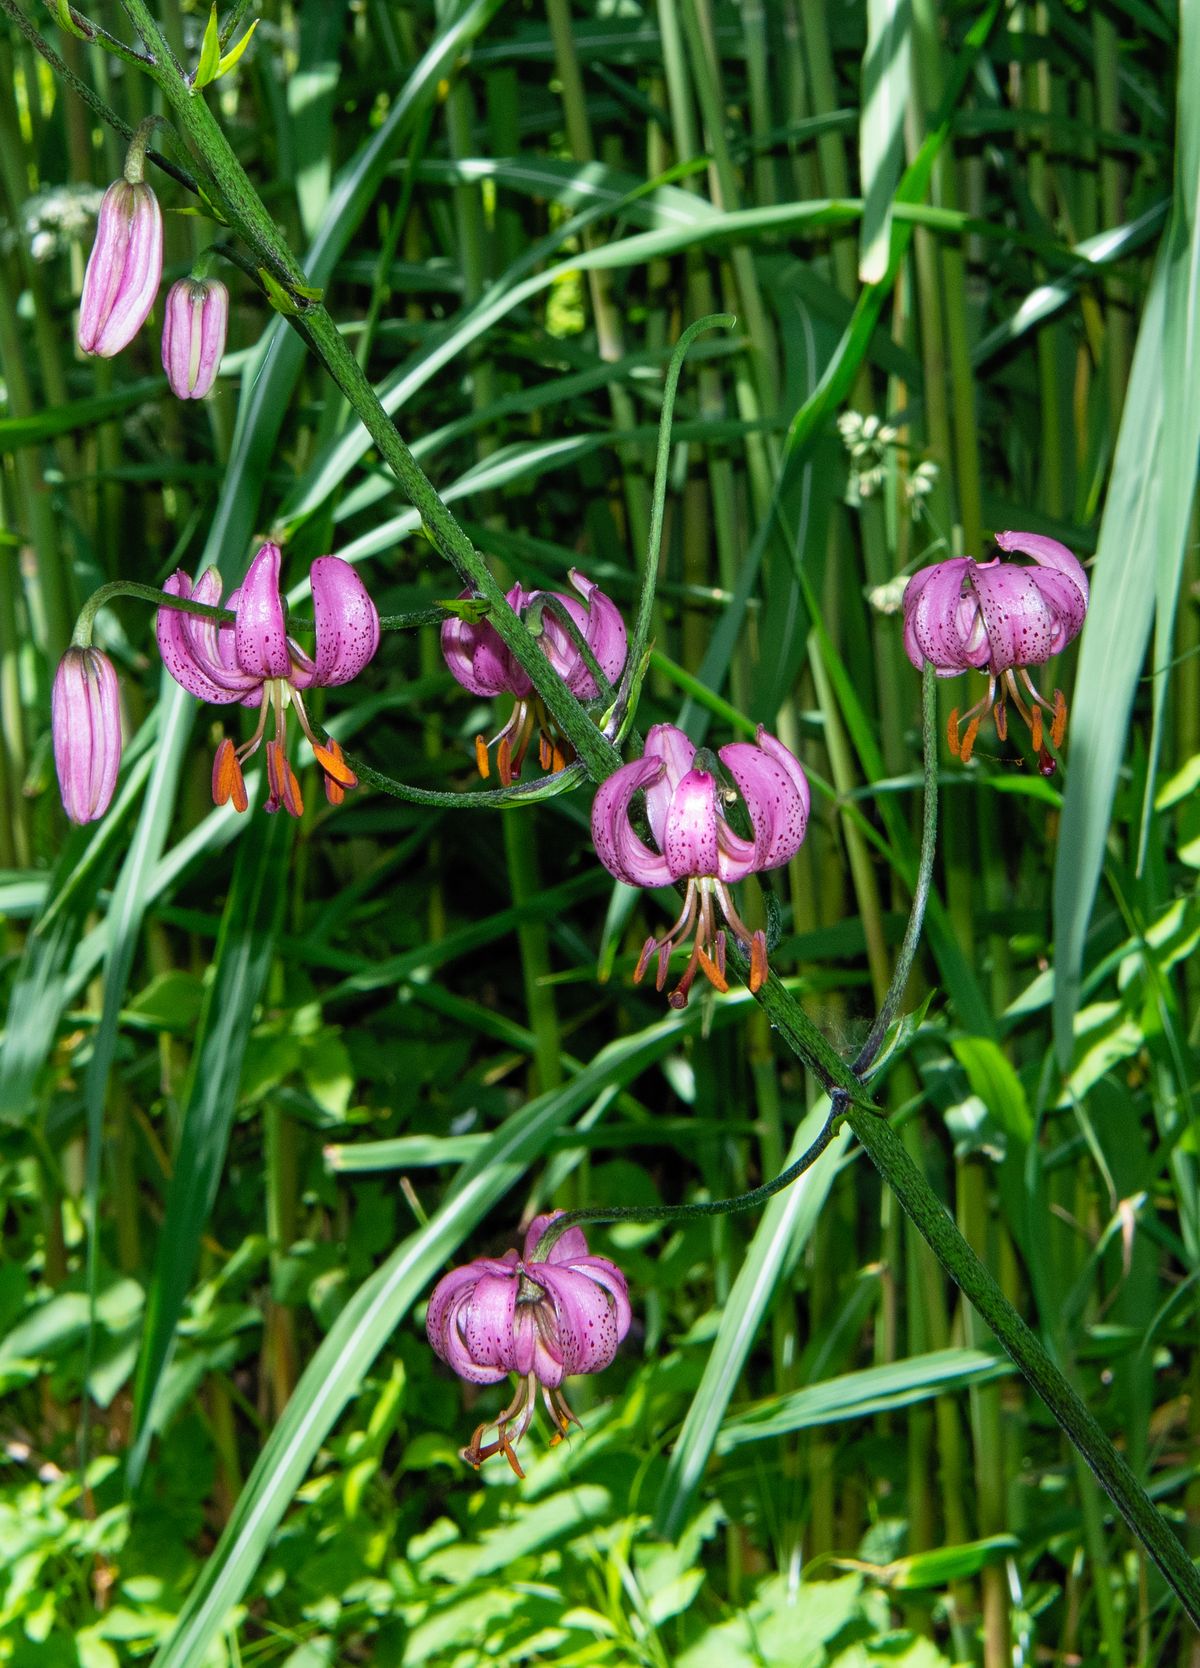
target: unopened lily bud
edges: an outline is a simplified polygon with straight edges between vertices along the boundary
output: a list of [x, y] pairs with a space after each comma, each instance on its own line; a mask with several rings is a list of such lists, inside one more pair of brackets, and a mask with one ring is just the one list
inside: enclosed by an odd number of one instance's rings
[[168, 292], [165, 306], [162, 345], [162, 363], [172, 390], [180, 399], [201, 399], [211, 390], [225, 346], [229, 303], [228, 289], [220, 280], [187, 278], [176, 282]]
[[91, 647], [72, 646], [59, 664], [52, 688], [52, 734], [56, 767], [64, 809], [71, 822], [82, 824], [101, 818], [111, 802], [119, 769], [122, 745], [117, 675], [112, 663], [102, 651]]
[[151, 310], [161, 280], [163, 229], [161, 211], [152, 188], [143, 181], [119, 180], [109, 187], [102, 200], [95, 242], [87, 265], [81, 297], [78, 338], [84, 353], [110, 358], [130, 344]]

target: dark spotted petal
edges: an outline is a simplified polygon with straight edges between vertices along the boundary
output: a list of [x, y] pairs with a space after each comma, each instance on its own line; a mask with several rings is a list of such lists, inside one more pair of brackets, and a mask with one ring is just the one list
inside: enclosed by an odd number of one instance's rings
[[376, 653], [380, 636], [379, 617], [374, 604], [357, 572], [350, 564], [335, 556], [323, 556], [313, 562], [310, 575], [316, 630], [315, 671], [313, 681], [320, 686], [340, 685], [350, 681], [360, 673]]
[[267, 541], [259, 550], [251, 563], [240, 592], [235, 630], [237, 660], [243, 671], [259, 679], [288, 678], [291, 671], [291, 658], [287, 639], [283, 604], [279, 585], [281, 553], [278, 545]]
[[719, 757], [732, 774], [746, 804], [754, 835], [753, 855], [748, 861], [722, 852], [720, 878], [730, 882], [742, 879], [748, 872], [777, 867], [790, 860], [804, 840], [811, 799], [807, 781], [799, 762], [782, 743], [759, 727], [757, 744], [731, 743], [720, 750]]

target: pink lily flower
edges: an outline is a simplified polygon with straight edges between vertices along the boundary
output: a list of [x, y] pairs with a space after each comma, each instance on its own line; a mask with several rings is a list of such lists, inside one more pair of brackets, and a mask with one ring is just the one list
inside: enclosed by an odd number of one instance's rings
[[168, 292], [165, 305], [162, 344], [162, 363], [172, 390], [179, 399], [201, 399], [212, 389], [225, 346], [228, 318], [229, 296], [227, 287], [219, 280], [186, 278], [176, 282]]
[[[436, 1354], [463, 1379], [476, 1384], [495, 1384], [514, 1372], [522, 1379], [512, 1400], [497, 1417], [479, 1426], [461, 1456], [477, 1469], [491, 1455], [502, 1452], [518, 1477], [524, 1476], [514, 1450], [532, 1420], [538, 1385], [555, 1428], [552, 1444], [559, 1442], [577, 1420], [560, 1388], [566, 1375], [597, 1372], [610, 1364], [632, 1321], [627, 1282], [619, 1268], [606, 1258], [590, 1255], [583, 1230], [573, 1226], [560, 1235], [545, 1258], [535, 1256], [543, 1231], [562, 1211], [536, 1217], [527, 1230], [522, 1256], [513, 1248], [502, 1259], [478, 1258], [442, 1277], [429, 1300], [426, 1323], [427, 1337]], [[486, 1444], [482, 1437], [494, 1426], [496, 1438]]]
[[[543, 770], [560, 770], [575, 756], [568, 741], [560, 735], [523, 669], [505, 646], [495, 628], [486, 621], [474, 623], [452, 616], [441, 627], [441, 647], [448, 668], [459, 684], [476, 695], [491, 697], [507, 692], [517, 697], [509, 720], [491, 741], [475, 738], [476, 763], [482, 778], [489, 775], [489, 749], [498, 742], [497, 761], [500, 780], [506, 787], [519, 775], [536, 722], [539, 733], [539, 760]], [[576, 570], [570, 570], [569, 582], [584, 602], [566, 594], [541, 590], [525, 591], [519, 583], [506, 594], [509, 604], [522, 618], [537, 605], [552, 601], [570, 615], [608, 682], [614, 685], [624, 668], [627, 650], [625, 625], [615, 604], [592, 582]], [[548, 607], [541, 614], [540, 648], [576, 698], [584, 701], [596, 699], [601, 692], [560, 618]]]
[[951, 677], [972, 668], [988, 672], [988, 688], [982, 699], [960, 717], [956, 707], [949, 716], [948, 739], [951, 754], [969, 761], [983, 715], [991, 705], [999, 738], [1007, 737], [1007, 701], [1010, 696], [1030, 731], [1043, 773], [1053, 772], [1054, 764], [1043, 743], [1043, 710], [1051, 715], [1050, 737], [1057, 750], [1065, 738], [1067, 710], [1064, 694], [1056, 688], [1052, 704], [1038, 692], [1025, 668], [1048, 661], [1079, 634], [1089, 602], [1088, 582], [1082, 566], [1069, 549], [1051, 537], [1021, 532], [1000, 532], [995, 541], [1003, 552], [1017, 551], [1034, 559], [1035, 568], [997, 559], [981, 564], [968, 557], [949, 560], [921, 569], [910, 578], [904, 597], [904, 647], [917, 670], [929, 659], [939, 677]]
[[52, 686], [52, 734], [56, 767], [64, 809], [71, 822], [84, 824], [102, 817], [112, 800], [121, 760], [122, 743], [117, 674], [106, 654], [92, 647], [71, 646], [61, 660]]
[[[672, 1008], [683, 1009], [697, 971], [702, 971], [717, 989], [725, 992], [725, 931], [716, 924], [722, 916], [750, 960], [750, 989], [758, 990], [768, 973], [766, 935], [761, 929], [751, 932], [737, 912], [728, 887], [750, 875], [788, 862], [804, 840], [810, 805], [809, 785], [799, 762], [783, 744], [759, 726], [756, 743], [728, 743], [718, 754], [740, 791], [752, 832], [746, 839], [731, 828], [723, 807], [735, 797], [705, 766], [686, 734], [671, 724], [659, 724], [648, 732], [643, 757], [619, 768], [598, 789], [592, 809], [592, 837], [601, 862], [619, 881], [649, 888], [687, 880], [683, 910], [666, 935], [646, 940], [634, 976], [639, 981], [657, 954], [656, 988], [662, 991], [672, 950], [695, 933], [691, 959], [669, 999]], [[637, 790], [644, 789], [646, 815], [658, 852], [648, 847], [631, 826], [630, 805]]]
[[107, 188], [101, 204], [95, 241], [87, 264], [81, 297], [78, 331], [79, 345], [85, 353], [109, 358], [128, 346], [144, 323], [152, 307], [162, 275], [163, 217], [153, 190], [139, 175], [136, 180], [122, 179]]
[[[275, 735], [265, 743], [269, 792], [265, 810], [303, 814], [300, 789], [285, 752], [285, 716], [291, 705], [322, 771], [327, 799], [337, 805], [357, 782], [336, 740], [319, 741], [307, 716], [302, 691], [350, 682], [373, 657], [380, 641], [378, 613], [355, 569], [339, 558], [325, 555], [312, 562], [310, 578], [316, 627], [315, 660], [310, 658], [286, 633], [285, 605], [278, 586], [282, 551], [270, 542], [258, 550], [241, 588], [232, 592], [224, 606], [237, 615], [234, 625], [218, 625], [209, 619], [164, 607], [157, 610], [156, 633], [164, 663], [175, 681], [198, 698], [216, 704], [240, 703], [261, 710], [252, 739], [237, 748], [228, 737], [218, 746], [213, 773], [213, 797], [218, 806], [231, 801], [240, 813], [249, 805], [241, 767], [263, 742], [269, 712], [275, 712]], [[180, 569], [163, 586], [168, 593], [215, 607], [221, 605], [222, 579], [212, 567], [193, 585]]]

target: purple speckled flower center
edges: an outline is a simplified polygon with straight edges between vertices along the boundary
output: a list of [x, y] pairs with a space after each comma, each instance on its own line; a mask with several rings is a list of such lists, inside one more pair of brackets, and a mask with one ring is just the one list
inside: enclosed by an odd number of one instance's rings
[[[285, 715], [293, 709], [321, 767], [327, 798], [336, 805], [357, 782], [336, 740], [319, 741], [308, 718], [302, 692], [310, 688], [342, 684], [357, 676], [374, 655], [379, 643], [379, 620], [374, 604], [353, 567], [335, 556], [323, 556], [313, 562], [310, 574], [316, 632], [315, 656], [311, 659], [288, 634], [279, 581], [282, 552], [269, 542], [257, 552], [241, 588], [230, 595], [224, 606], [236, 616], [233, 624], [219, 624], [207, 618], [164, 607], [159, 610], [155, 629], [165, 666], [177, 682], [195, 696], [215, 704], [257, 706], [260, 717], [253, 737], [239, 748], [226, 738], [218, 748], [213, 775], [214, 802], [245, 810], [248, 803], [241, 767], [264, 741], [269, 713], [275, 714], [275, 733], [266, 743], [269, 813], [283, 808], [299, 817], [303, 809], [299, 785], [285, 752]], [[193, 586], [187, 575], [178, 570], [163, 586], [168, 593], [213, 607], [221, 606], [222, 581], [215, 569], [208, 569]]]
[[[735, 832], [726, 815], [727, 794], [711, 771], [702, 767], [685, 732], [664, 723], [649, 730], [642, 758], [619, 768], [598, 789], [592, 810], [592, 836], [598, 856], [610, 873], [628, 885], [652, 887], [687, 881], [683, 910], [666, 936], [647, 939], [634, 977], [638, 980], [657, 957], [656, 987], [663, 988], [672, 949], [692, 938], [693, 951], [684, 974], [668, 1000], [683, 1008], [696, 973], [702, 971], [717, 990], [727, 990], [724, 920], [750, 958], [750, 987], [756, 991], [768, 976], [765, 933], [747, 928], [737, 911], [728, 887], [750, 875], [788, 862], [804, 839], [810, 807], [809, 785], [797, 758], [760, 726], [755, 743], [729, 743], [717, 754], [740, 792], [751, 830], [749, 839]], [[633, 826], [630, 807], [639, 789], [645, 792], [646, 816], [657, 851], [646, 844]]]

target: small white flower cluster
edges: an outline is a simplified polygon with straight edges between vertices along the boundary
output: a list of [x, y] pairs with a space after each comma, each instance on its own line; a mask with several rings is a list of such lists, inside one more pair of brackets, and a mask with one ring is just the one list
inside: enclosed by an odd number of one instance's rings
[[[854, 411], [846, 411], [838, 418], [838, 429], [851, 458], [845, 500], [851, 507], [859, 508], [864, 500], [873, 496], [883, 484], [888, 465], [889, 453], [895, 446], [898, 436], [897, 429], [874, 414], [863, 415]], [[910, 474], [903, 477], [902, 487], [906, 502], [911, 506], [914, 520], [921, 519], [924, 501], [934, 489], [938, 475], [938, 465], [926, 459]]]
[[52, 259], [76, 241], [89, 235], [99, 212], [104, 190], [89, 183], [72, 183], [58, 186], [36, 194], [24, 203], [21, 213], [21, 229], [36, 262], [43, 263]]

